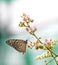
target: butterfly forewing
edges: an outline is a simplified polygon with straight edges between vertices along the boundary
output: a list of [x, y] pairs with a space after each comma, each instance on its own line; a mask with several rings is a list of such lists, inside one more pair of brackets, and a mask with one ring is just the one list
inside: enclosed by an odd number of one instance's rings
[[17, 51], [25, 53], [26, 49], [26, 46], [27, 42], [23, 40], [15, 39], [9, 39], [11, 40], [7, 40], [6, 43], [16, 49]]

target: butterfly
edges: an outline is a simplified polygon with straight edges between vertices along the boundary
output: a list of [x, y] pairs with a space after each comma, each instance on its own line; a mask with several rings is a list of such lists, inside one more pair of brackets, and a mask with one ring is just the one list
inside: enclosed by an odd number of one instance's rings
[[12, 47], [18, 51], [23, 53], [23, 55], [26, 51], [26, 49], [27, 39], [26, 41], [18, 39], [10, 39], [6, 41], [7, 44]]

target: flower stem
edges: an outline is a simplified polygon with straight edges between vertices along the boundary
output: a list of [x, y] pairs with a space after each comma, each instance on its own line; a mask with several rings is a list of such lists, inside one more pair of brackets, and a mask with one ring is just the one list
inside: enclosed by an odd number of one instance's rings
[[58, 65], [58, 64], [54, 56], [52, 54], [52, 56], [56, 63]]
[[50, 61], [45, 64], [47, 65], [55, 59], [51, 59]]

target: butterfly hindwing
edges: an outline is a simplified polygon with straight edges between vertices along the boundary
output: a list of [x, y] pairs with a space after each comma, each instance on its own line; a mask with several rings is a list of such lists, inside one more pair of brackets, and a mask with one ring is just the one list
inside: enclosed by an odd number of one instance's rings
[[26, 47], [27, 41], [16, 39], [9, 39], [11, 40], [7, 40], [6, 43], [17, 50], [17, 51], [25, 53], [26, 51]]

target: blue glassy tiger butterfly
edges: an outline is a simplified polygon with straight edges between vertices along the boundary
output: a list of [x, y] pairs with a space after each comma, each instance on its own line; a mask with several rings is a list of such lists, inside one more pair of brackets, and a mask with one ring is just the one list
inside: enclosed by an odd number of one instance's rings
[[20, 52], [25, 53], [26, 52], [26, 48], [27, 40], [26, 41], [18, 39], [10, 39], [6, 41], [7, 44], [15, 49]]

